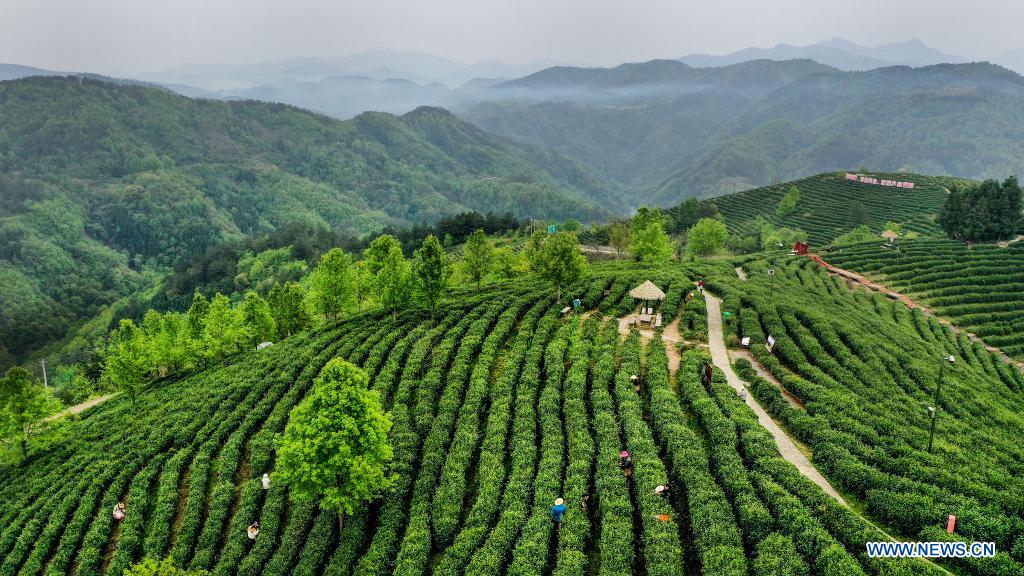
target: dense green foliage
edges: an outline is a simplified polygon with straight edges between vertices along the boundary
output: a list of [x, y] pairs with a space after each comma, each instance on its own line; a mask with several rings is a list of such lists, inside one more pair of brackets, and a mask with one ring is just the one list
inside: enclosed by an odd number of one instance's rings
[[878, 242], [848, 247], [827, 256], [829, 263], [867, 275], [931, 308], [941, 316], [949, 318], [957, 325], [979, 336], [988, 344], [997, 347], [1014, 358], [1024, 358], [1024, 267], [1024, 247], [1014, 243], [1002, 249], [994, 245], [976, 245], [969, 248], [955, 241], [918, 239], [901, 242], [899, 251], [881, 248]]
[[965, 188], [953, 187], [938, 215], [937, 222], [951, 238], [975, 241], [986, 241], [1008, 239], [1016, 235], [1021, 227], [1022, 221], [1021, 209], [1022, 193], [1016, 177], [1010, 177], [1000, 184], [997, 180], [987, 180], [978, 185]]
[[337, 357], [326, 364], [313, 383], [312, 390], [291, 412], [284, 433], [274, 442], [278, 457], [276, 478], [287, 485], [293, 498], [299, 501], [317, 500], [321, 509], [342, 516], [351, 514], [382, 494], [394, 483], [395, 479], [387, 470], [394, 453], [386, 438], [393, 422], [382, 409], [379, 391], [368, 389], [369, 378], [361, 369]]
[[[339, 121], [280, 104], [192, 100], [155, 88], [78, 78], [39, 77], [0, 83], [0, 291], [0, 367], [64, 336], [68, 328], [101, 312], [106, 305], [156, 283], [155, 277], [179, 261], [193, 266], [191, 259], [221, 244], [295, 224], [351, 236], [378, 230], [385, 225], [425, 224], [471, 209], [519, 217], [600, 219], [625, 209], [612, 186], [566, 158], [489, 135], [440, 109], [422, 108], [401, 117], [370, 112], [348, 121]], [[242, 291], [294, 279], [295, 268], [274, 267], [282, 255], [254, 252], [249, 260], [231, 259], [235, 274], [219, 269], [199, 273], [229, 284], [237, 279]], [[179, 286], [168, 295], [181, 306], [198, 286]], [[272, 247], [297, 246], [293, 259], [309, 261], [296, 242]], [[220, 286], [208, 291], [230, 294], [235, 286]], [[269, 267], [262, 277], [250, 268]]]

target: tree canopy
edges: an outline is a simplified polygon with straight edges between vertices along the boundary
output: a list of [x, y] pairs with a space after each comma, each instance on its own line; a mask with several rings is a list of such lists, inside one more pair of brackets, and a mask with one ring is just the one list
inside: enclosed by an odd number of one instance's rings
[[528, 247], [528, 257], [532, 271], [556, 287], [558, 301], [560, 302], [563, 289], [570, 284], [579, 280], [585, 275], [587, 267], [586, 260], [581, 251], [579, 242], [575, 233], [569, 232], [561, 232], [554, 234], [546, 234], [542, 232], [537, 232], [531, 237]]
[[956, 186], [952, 188], [938, 216], [938, 224], [953, 238], [975, 241], [986, 241], [1008, 239], [1017, 234], [1022, 224], [1021, 205], [1022, 192], [1016, 177], [1009, 177], [1001, 183], [993, 179], [986, 180], [979, 185], [967, 188]]
[[320, 507], [343, 515], [353, 513], [363, 503], [377, 498], [390, 488], [396, 478], [387, 471], [394, 454], [387, 439], [392, 423], [390, 416], [383, 410], [379, 393], [368, 389], [369, 378], [361, 369], [339, 358], [335, 358], [326, 364], [314, 382], [311, 392], [292, 410], [284, 432], [276, 440], [278, 459], [275, 476], [290, 487], [291, 496], [299, 500], [308, 500], [320, 497]]
[[725, 224], [713, 218], [702, 218], [689, 229], [687, 236], [687, 251], [694, 256], [708, 256], [722, 248], [728, 235], [728, 231]]

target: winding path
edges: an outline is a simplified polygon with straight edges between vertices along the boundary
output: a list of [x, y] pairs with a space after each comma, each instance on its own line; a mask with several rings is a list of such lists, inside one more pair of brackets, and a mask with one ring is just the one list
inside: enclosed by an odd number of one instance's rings
[[[752, 395], [747, 394], [747, 403], [758, 417], [758, 422], [770, 432], [775, 440], [781, 456], [795, 466], [805, 476], [818, 485], [828, 494], [840, 503], [846, 505], [845, 501], [842, 497], [822, 475], [779, 425], [772, 419]], [[725, 344], [722, 326], [720, 300], [704, 290], [704, 296], [707, 308], [708, 326], [708, 337], [713, 363], [724, 372], [728, 383], [738, 392], [745, 389], [745, 384], [732, 369]]]
[[90, 408], [107, 401], [116, 396], [116, 393], [113, 393], [91, 399], [56, 413], [43, 419], [43, 422], [55, 420], [64, 416], [81, 413]]

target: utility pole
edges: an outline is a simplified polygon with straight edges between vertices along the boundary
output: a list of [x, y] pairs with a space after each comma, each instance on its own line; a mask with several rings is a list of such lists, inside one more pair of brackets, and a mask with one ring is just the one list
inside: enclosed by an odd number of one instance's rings
[[44, 387], [48, 388], [48, 383], [45, 358], [40, 360], [44, 382]]
[[931, 423], [928, 446], [928, 452], [932, 453], [933, 442], [936, 426], [938, 413], [941, 388], [944, 380], [944, 376], [945, 366], [947, 362], [952, 366], [955, 361], [955, 357], [951, 355], [947, 357], [943, 357], [940, 361], [940, 367], [939, 378], [936, 385], [933, 402], [934, 406], [930, 408]]

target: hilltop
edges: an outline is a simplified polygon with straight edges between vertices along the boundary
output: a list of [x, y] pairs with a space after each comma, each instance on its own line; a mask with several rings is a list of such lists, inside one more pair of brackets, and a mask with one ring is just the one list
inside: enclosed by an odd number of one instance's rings
[[[906, 173], [890, 174], [867, 172], [859, 174], [878, 179], [914, 183], [914, 189], [899, 188], [851, 181], [846, 179], [847, 172], [831, 172], [793, 181], [727, 194], [703, 202], [716, 206], [732, 234], [741, 234], [750, 230], [758, 217], [775, 226], [802, 230], [807, 233], [810, 244], [820, 246], [832, 242], [839, 236], [861, 225], [866, 225], [878, 234], [887, 222], [899, 224], [905, 232], [923, 235], [943, 235], [934, 219], [946, 198], [948, 186], [963, 180]], [[783, 215], [777, 213], [778, 205], [787, 191], [795, 187], [800, 191], [799, 202], [791, 213]], [[686, 204], [668, 208], [667, 213], [676, 219], [683, 213]]]
[[527, 217], [602, 220], [627, 208], [616, 196], [617, 186], [558, 154], [519, 144], [487, 133], [441, 109], [421, 108], [402, 116], [367, 112], [349, 121], [340, 121], [285, 105], [250, 101], [228, 102], [189, 99], [162, 89], [76, 77], [36, 77], [0, 83], [0, 239], [0, 357], [20, 356], [61, 335], [77, 320], [94, 315], [102, 306], [151, 284], [144, 276], [165, 271], [179, 259], [191, 257], [221, 243], [296, 223], [331, 228], [340, 234], [359, 235], [390, 224], [406, 226], [473, 209]]

